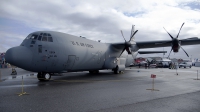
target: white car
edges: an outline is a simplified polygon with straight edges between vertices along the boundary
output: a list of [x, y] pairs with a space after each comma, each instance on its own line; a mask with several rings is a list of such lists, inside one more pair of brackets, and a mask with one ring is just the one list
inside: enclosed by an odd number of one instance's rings
[[191, 68], [192, 66], [192, 62], [183, 62], [179, 64], [179, 68], [184, 67], [184, 68], [189, 67]]

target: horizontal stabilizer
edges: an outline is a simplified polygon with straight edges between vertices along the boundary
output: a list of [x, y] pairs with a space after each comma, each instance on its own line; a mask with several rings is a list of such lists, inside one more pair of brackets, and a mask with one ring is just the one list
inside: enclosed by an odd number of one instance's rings
[[138, 51], [139, 54], [147, 54], [160, 53], [167, 53], [167, 51]]

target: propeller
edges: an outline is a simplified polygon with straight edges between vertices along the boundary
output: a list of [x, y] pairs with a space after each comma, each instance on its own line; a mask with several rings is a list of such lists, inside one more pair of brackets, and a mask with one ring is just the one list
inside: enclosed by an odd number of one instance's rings
[[181, 48], [185, 53], [188, 57], [189, 57], [188, 53], [182, 48], [180, 43], [178, 39], [180, 32], [184, 24], [184, 22], [181, 26], [177, 35], [175, 39], [163, 26], [164, 29], [168, 34], [171, 38], [172, 39], [171, 43], [172, 41], [172, 47], [168, 57], [168, 59], [170, 55], [172, 50], [174, 51], [172, 52], [179, 52], [177, 51]]
[[133, 55], [130, 49], [132, 48], [130, 48], [131, 46], [131, 41], [134, 36], [138, 31], [137, 29], [134, 33], [134, 26], [132, 25], [131, 33], [130, 38], [129, 42], [128, 40], [127, 42], [123, 34], [123, 31], [121, 30], [122, 37], [123, 37], [125, 41], [124, 45], [124, 49], [122, 51], [119, 56], [120, 57], [124, 51], [125, 50], [129, 53], [127, 54], [131, 54], [133, 57]]

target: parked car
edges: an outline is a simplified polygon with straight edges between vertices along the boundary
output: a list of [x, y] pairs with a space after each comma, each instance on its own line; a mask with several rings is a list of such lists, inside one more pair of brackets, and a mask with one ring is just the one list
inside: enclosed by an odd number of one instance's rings
[[150, 64], [149, 67], [152, 68], [156, 68], [158, 66], [155, 64]]
[[169, 66], [169, 62], [163, 62], [165, 61], [157, 63], [156, 64], [157, 66], [155, 67], [160, 68], [168, 68]]
[[179, 68], [184, 67], [184, 68], [189, 67], [191, 68], [192, 66], [192, 62], [183, 62], [179, 64]]

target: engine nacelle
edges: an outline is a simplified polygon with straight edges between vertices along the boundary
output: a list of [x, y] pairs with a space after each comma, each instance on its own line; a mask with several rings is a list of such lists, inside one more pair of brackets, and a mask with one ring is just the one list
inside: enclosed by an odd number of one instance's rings
[[174, 38], [172, 41], [172, 48], [173, 52], [178, 52], [179, 51], [181, 42], [179, 42], [177, 38]]

